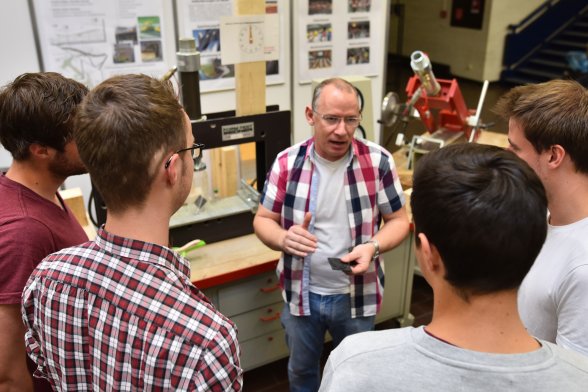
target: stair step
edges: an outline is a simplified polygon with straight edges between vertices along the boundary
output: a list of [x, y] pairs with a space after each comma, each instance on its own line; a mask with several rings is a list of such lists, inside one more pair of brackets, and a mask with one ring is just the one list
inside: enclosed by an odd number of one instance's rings
[[548, 80], [554, 79], [558, 79], [562, 77], [562, 73], [556, 73], [544, 71], [526, 67], [524, 67], [517, 69], [518, 70], [516, 71], [524, 74], [531, 75], [547, 79]]
[[557, 39], [549, 42], [549, 44], [563, 46], [585, 50], [586, 48], [586, 43], [575, 42], [566, 40]]
[[535, 84], [540, 82], [542, 82], [535, 79], [528, 78], [517, 76], [510, 76], [502, 78], [501, 77], [501, 82], [502, 81], [513, 84], [518, 85]]
[[561, 33], [561, 36], [571, 37], [573, 40], [573, 38], [577, 38], [581, 40], [584, 44], [588, 41], [588, 32], [583, 32], [577, 31], [569, 30]]
[[534, 64], [538, 64], [550, 67], [560, 68], [564, 69], [568, 67], [568, 66], [567, 62], [563, 61], [557, 61], [547, 60], [539, 58], [532, 58], [529, 62]]
[[541, 49], [539, 52], [540, 54], [544, 54], [558, 57], [565, 58], [567, 52], [559, 50], [546, 48], [545, 49]]

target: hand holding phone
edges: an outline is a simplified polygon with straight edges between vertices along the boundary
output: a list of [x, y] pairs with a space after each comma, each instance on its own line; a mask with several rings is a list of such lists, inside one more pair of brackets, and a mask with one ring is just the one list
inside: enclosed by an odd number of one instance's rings
[[348, 263], [347, 262], [343, 262], [340, 258], [330, 257], [328, 259], [330, 265], [333, 270], [338, 270], [342, 271], [346, 273], [351, 273], [351, 267], [357, 265], [357, 261], [352, 261]]

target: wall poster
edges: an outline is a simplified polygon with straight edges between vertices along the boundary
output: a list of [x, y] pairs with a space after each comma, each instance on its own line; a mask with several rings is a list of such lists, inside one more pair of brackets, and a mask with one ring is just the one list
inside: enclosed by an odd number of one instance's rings
[[377, 75], [381, 67], [380, 57], [374, 54], [385, 49], [381, 47], [385, 41], [385, 27], [378, 16], [387, 11], [381, 1], [363, 0], [347, 0], [343, 1], [325, 0], [301, 0], [296, 2], [298, 19], [298, 47], [294, 52], [299, 54], [299, 80], [301, 84], [316, 78], [324, 78], [339, 75], [355, 75], [370, 76]]
[[112, 75], [130, 73], [142, 73], [160, 78], [167, 70], [164, 45], [166, 40], [163, 22], [163, 0], [122, 1], [116, 0], [29, 0], [35, 18], [37, 41], [44, 71], [54, 71], [81, 82], [91, 88]]
[[[234, 65], [224, 65], [221, 61], [220, 18], [234, 15], [233, 0], [176, 0], [176, 21], [180, 37], [193, 36], [196, 41], [196, 48], [200, 53], [201, 68], [200, 73], [200, 92], [208, 92], [235, 88], [235, 74]], [[286, 32], [280, 31], [280, 49], [279, 60], [266, 61], [266, 85], [284, 83], [283, 73], [279, 63], [285, 61]], [[285, 26], [284, 19], [287, 15], [285, 0], [265, 0], [265, 6], [266, 14], [278, 14], [280, 19], [280, 26]], [[281, 13], [277, 11], [283, 6]]]

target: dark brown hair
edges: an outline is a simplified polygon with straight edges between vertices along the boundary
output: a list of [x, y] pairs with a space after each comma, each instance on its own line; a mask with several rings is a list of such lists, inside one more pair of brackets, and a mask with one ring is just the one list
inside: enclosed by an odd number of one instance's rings
[[15, 160], [26, 160], [29, 156], [29, 146], [34, 143], [53, 148], [61, 152], [73, 136], [73, 119], [78, 106], [89, 90], [82, 84], [52, 71], [39, 73], [26, 73], [19, 76], [12, 82], [3, 87], [0, 93], [0, 142], [12, 155]]
[[156, 165], [161, 164], [174, 151], [184, 147], [186, 142], [183, 111], [171, 84], [145, 75], [123, 75], [110, 78], [91, 90], [81, 105], [77, 116], [75, 138], [81, 158], [90, 173], [93, 182], [101, 194], [109, 211], [118, 212], [130, 206], [136, 206], [143, 203], [155, 176]]

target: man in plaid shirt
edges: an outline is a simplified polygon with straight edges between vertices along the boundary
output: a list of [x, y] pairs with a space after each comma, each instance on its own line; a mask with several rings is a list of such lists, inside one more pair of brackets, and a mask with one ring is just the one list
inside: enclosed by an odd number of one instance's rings
[[[314, 91], [312, 105], [306, 107], [306, 117], [309, 124], [314, 127], [314, 136], [279, 153], [268, 176], [254, 223], [255, 233], [268, 247], [284, 252], [277, 267], [285, 303], [282, 320], [290, 353], [288, 372], [291, 391], [314, 391], [318, 389], [320, 378], [320, 359], [326, 330], [330, 332], [335, 347], [347, 335], [373, 329], [375, 316], [381, 304], [384, 282], [384, 269], [378, 254], [389, 250], [401, 243], [408, 233], [409, 225], [404, 206], [405, 201], [392, 157], [386, 150], [370, 141], [354, 139], [354, 133], [361, 120], [359, 97], [354, 86], [342, 79], [336, 78], [323, 81]], [[329, 258], [339, 258], [351, 268], [346, 273], [331, 268]]]
[[27, 352], [37, 365], [35, 376], [47, 378], [56, 390], [140, 390], [239, 391], [243, 387], [235, 325], [215, 309], [204, 295], [190, 283], [190, 263], [167, 247], [169, 218], [182, 204], [191, 189], [194, 159], [200, 159], [202, 145], [194, 144], [190, 121], [178, 101], [170, 84], [142, 75], [125, 75], [108, 79], [91, 91], [82, 104], [76, 119], [75, 139], [82, 159], [108, 207], [107, 223], [98, 231], [96, 240], [52, 254], [43, 261], [32, 274], [23, 293], [23, 314]]

